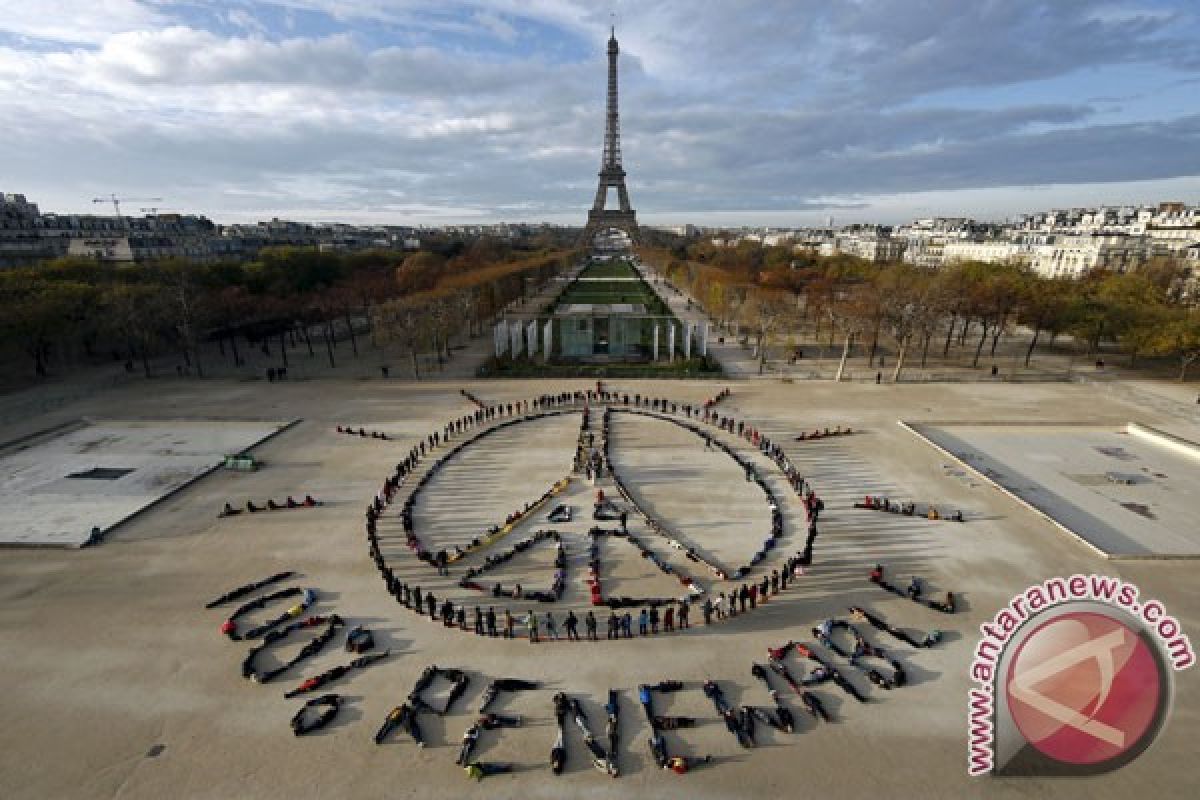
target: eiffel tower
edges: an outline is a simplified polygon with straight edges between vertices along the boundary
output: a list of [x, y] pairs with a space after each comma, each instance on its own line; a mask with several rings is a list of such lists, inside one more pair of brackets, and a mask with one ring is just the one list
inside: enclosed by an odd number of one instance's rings
[[[608, 80], [605, 134], [601, 169], [599, 173], [599, 183], [593, 206], [588, 215], [588, 221], [583, 234], [584, 243], [590, 246], [596, 234], [609, 229], [623, 230], [634, 243], [638, 240], [638, 228], [635, 211], [630, 206], [621, 155], [618, 104], [618, 71], [617, 62], [619, 51], [614, 28], [607, 46], [608, 62]], [[619, 208], [611, 210], [605, 208], [609, 188], [616, 188]]]

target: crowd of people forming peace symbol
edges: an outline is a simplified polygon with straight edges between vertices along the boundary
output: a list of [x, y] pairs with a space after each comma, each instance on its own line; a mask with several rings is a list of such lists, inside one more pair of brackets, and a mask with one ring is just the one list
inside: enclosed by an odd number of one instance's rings
[[[593, 389], [548, 393], [524, 400], [487, 405], [464, 389], [461, 395], [476, 407], [421, 439], [397, 465], [365, 511], [369, 553], [395, 602], [443, 626], [499, 638], [522, 636], [533, 642], [581, 639], [598, 640], [601, 625], [608, 640], [690, 629], [693, 613], [709, 625], [753, 611], [790, 585], [811, 563], [823, 502], [779, 445], [754, 425], [718, 410], [718, 404], [732, 394], [726, 389], [703, 403], [683, 403], [645, 394], [613, 391], [599, 381]], [[660, 569], [679, 578], [684, 590], [675, 598], [607, 597], [598, 590], [598, 565], [594, 545], [590, 560], [593, 606], [608, 607], [608, 614], [590, 609], [580, 617], [572, 610], [556, 619], [553, 611], [538, 612], [530, 605], [515, 615], [507, 603], [459, 604], [398, 575], [380, 548], [379, 524], [403, 490], [409, 488], [396, 515], [401, 522], [405, 545], [416, 558], [447, 577], [450, 565], [471, 553], [493, 545], [521, 523], [550, 504], [570, 478], [560, 481], [534, 500], [508, 514], [504, 520], [461, 544], [435, 550], [424, 542], [414, 526], [414, 509], [423, 488], [464, 448], [487, 436], [516, 424], [583, 410], [576, 466], [592, 482], [602, 477], [611, 478], [627, 508], [621, 509], [600, 491], [594, 512], [597, 520], [620, 520], [620, 529], [593, 528], [592, 534], [626, 536]], [[748, 563], [729, 569], [703, 553], [642, 509], [626, 484], [611, 466], [610, 421], [613, 413], [642, 414], [670, 421], [695, 433], [706, 449], [720, 449], [738, 463], [747, 481], [759, 485], [770, 510], [771, 527]], [[465, 572], [458, 585], [510, 601], [548, 603], [560, 599], [565, 587], [566, 555], [558, 531], [542, 530]], [[759, 579], [749, 580], [749, 573], [770, 555], [784, 535], [784, 518], [777, 494], [757, 465], [713, 433], [712, 429], [737, 437], [774, 462], [801, 505], [807, 536], [803, 547]], [[483, 573], [542, 541], [554, 541], [556, 552], [553, 578], [547, 588], [529, 588], [518, 584], [485, 586], [479, 579]], [[705, 592], [694, 579], [674, 569], [636, 537], [630, 537], [627, 526], [628, 515], [641, 516], [647, 527], [692, 562], [704, 565], [717, 580], [735, 584], [727, 589]], [[596, 406], [604, 407], [600, 447], [596, 447], [589, 421]], [[559, 506], [551, 514], [570, 513]], [[640, 605], [640, 610], [617, 611]]]

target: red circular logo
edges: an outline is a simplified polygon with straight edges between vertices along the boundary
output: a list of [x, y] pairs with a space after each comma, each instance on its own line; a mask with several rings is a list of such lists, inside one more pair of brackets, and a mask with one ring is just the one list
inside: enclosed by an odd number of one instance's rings
[[1165, 691], [1156, 657], [1142, 637], [1126, 624], [1106, 614], [1082, 611], [1063, 614], [1040, 625], [1022, 641], [1009, 666], [1005, 689], [1012, 719], [1027, 742], [1048, 757], [1068, 764], [1093, 765], [1119, 757], [1140, 744], [1156, 719]]

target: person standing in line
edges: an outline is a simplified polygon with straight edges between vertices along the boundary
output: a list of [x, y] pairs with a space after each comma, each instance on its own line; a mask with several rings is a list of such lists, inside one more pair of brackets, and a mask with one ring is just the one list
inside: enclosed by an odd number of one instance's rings
[[585, 625], [588, 641], [598, 641], [597, 630], [597, 621], [593, 612], [589, 609], [585, 617]]
[[539, 641], [538, 634], [538, 625], [537, 618], [533, 611], [529, 610], [525, 618], [525, 623], [528, 633], [528, 638], [530, 643], [536, 643]]
[[648, 612], [644, 607], [639, 614], [639, 636], [646, 636], [648, 633], [648, 623], [649, 617]]
[[685, 629], [689, 628], [690, 602], [685, 598], [680, 604], [677, 616], [680, 628]]
[[580, 641], [577, 630], [578, 620], [573, 610], [569, 610], [565, 622], [565, 627], [568, 641]]
[[504, 638], [509, 639], [513, 639], [515, 635], [515, 620], [511, 613], [507, 608], [504, 612], [505, 620], [505, 629]]
[[650, 609], [650, 627], [652, 635], [657, 635], [659, 632], [659, 620], [660, 618], [657, 606], [652, 606]]
[[556, 623], [551, 612], [547, 611], [545, 615], [545, 627], [547, 636], [556, 642], [559, 638]]
[[621, 619], [621, 625], [624, 638], [628, 639], [632, 638], [632, 614], [628, 611], [624, 613]]
[[663, 625], [664, 633], [674, 632], [674, 606], [668, 605], [663, 616]]
[[496, 616], [493, 606], [488, 608], [485, 617], [486, 621], [487, 635], [490, 637], [497, 637]]

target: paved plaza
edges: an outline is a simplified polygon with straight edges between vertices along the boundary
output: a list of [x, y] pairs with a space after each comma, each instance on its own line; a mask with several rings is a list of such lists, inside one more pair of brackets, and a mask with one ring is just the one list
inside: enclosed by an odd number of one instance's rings
[[[967, 777], [966, 735], [968, 667], [981, 624], [1024, 587], [1053, 575], [1116, 574], [1161, 601], [1188, 634], [1200, 630], [1200, 607], [1189, 561], [1109, 561], [898, 424], [935, 425], [962, 418], [1012, 420], [1085, 438], [1013, 443], [1003, 455], [1009, 471], [1047, 469], [1075, 475], [1148, 470], [1164, 498], [1147, 503], [1164, 526], [1186, 507], [1184, 466], [1119, 432], [1135, 421], [1195, 439], [1194, 411], [1163, 400], [1160, 407], [1083, 385], [877, 385], [735, 381], [718, 411], [749, 423], [776, 442], [825, 502], [813, 563], [794, 584], [751, 613], [685, 631], [613, 642], [588, 643], [504, 641], [446, 628], [395, 603], [368, 555], [363, 512], [397, 464], [424, 436], [477, 409], [460, 388], [492, 405], [594, 387], [583, 381], [474, 381], [435, 383], [317, 380], [279, 384], [170, 380], [96, 393], [0, 431], [3, 441], [83, 419], [150, 420], [178, 431], [197, 424], [257, 437], [299, 419], [252, 450], [265, 466], [248, 474], [219, 470], [183, 487], [111, 530], [100, 545], [81, 549], [4, 549], [0, 557], [0, 795], [6, 798], [483, 797], [490, 798], [824, 796], [1028, 797], [1187, 796], [1200, 715], [1196, 669], [1175, 675], [1175, 706], [1164, 732], [1145, 755], [1111, 775], [1076, 781]], [[469, 554], [442, 577], [405, 547], [395, 511], [415, 485], [406, 485], [379, 525], [396, 575], [460, 604], [584, 613], [588, 608], [588, 536], [591, 514], [597, 485], [572, 470], [582, 410], [499, 428], [464, 447], [425, 482], [414, 503], [414, 527], [429, 548], [466, 544], [570, 474], [568, 486], [551, 501], [572, 507], [573, 521], [551, 526], [542, 506], [494, 545], [501, 550], [543, 528], [559, 529], [567, 552], [565, 593], [555, 605], [523, 602], [461, 587], [462, 570], [483, 563], [489, 549]], [[803, 512], [774, 463], [738, 436], [713, 430], [714, 447], [678, 424], [615, 409], [611, 415], [612, 464], [638, 504], [704, 557], [737, 567], [761, 547], [771, 521], [762, 490], [718, 444], [752, 464], [783, 505], [784, 531], [779, 545], [749, 577], [767, 574], [804, 545]], [[332, 683], [345, 702], [331, 726], [311, 736], [294, 737], [287, 723], [302, 702], [282, 697], [300, 679], [349, 661], [340, 641], [267, 686], [240, 677], [247, 643], [229, 641], [218, 629], [232, 605], [206, 611], [205, 602], [233, 587], [284, 570], [319, 594], [311, 611], [369, 627], [390, 658]], [[865, 607], [916, 636], [940, 629], [942, 641], [926, 649], [880, 640], [905, 667], [910, 684], [888, 692], [850, 675], [868, 697], [861, 705], [829, 684], [814, 688], [835, 721], [816, 724], [786, 691], [799, 725], [793, 735], [758, 726], [758, 747], [740, 748], [699, 688], [715, 678], [734, 705], [773, 706], [750, 667], [787, 640], [812, 641], [811, 627], [830, 617], [846, 618], [851, 604]], [[556, 732], [551, 696], [560, 691], [579, 698], [600, 735], [608, 690], [617, 689], [622, 712], [616, 781], [592, 768], [577, 729], [568, 730], [570, 755], [564, 775], [554, 777], [547, 763]], [[464, 698], [445, 716], [423, 715], [424, 749], [399, 732], [377, 747], [371, 737], [430, 664], [464, 669], [472, 680]], [[516, 773], [471, 783], [453, 761], [488, 681], [502, 676], [541, 681], [539, 690], [503, 694], [491, 711], [524, 717], [520, 728], [484, 732], [475, 757], [516, 765]], [[683, 691], [661, 696], [657, 714], [697, 717], [697, 727], [665, 733], [671, 752], [715, 759], [683, 777], [658, 769], [651, 759], [636, 686], [667, 679], [684, 681]], [[599, 544], [605, 595], [680, 596], [682, 585], [627, 542], [610, 537]], [[544, 588], [553, 572], [554, 547], [539, 545], [486, 573], [487, 583]], [[961, 609], [949, 616], [880, 590], [866, 579], [877, 562], [900, 584], [918, 574], [933, 593], [959, 592]], [[709, 593], [729, 587], [634, 517], [629, 531], [675, 571], [688, 570]], [[612, 381], [611, 389], [698, 405], [722, 388], [721, 383]], [[964, 511], [967, 522], [954, 523], [853, 508], [866, 493]], [[320, 507], [217, 518], [221, 507], [308, 494], [324, 502]], [[262, 655], [269, 668], [296, 656], [307, 632]], [[1114, 502], [1118, 492], [1144, 490], [1138, 483], [1072, 498], [1082, 506]], [[797, 441], [801, 431], [852, 426], [852, 435]], [[387, 440], [335, 432], [339, 424], [387, 434]], [[18, 500], [5, 500], [4, 525], [26, 513]], [[1135, 462], [1101, 453], [1114, 436]], [[247, 615], [257, 623], [279, 612], [287, 602]], [[1075, 467], [1072, 448], [1091, 449]], [[209, 438], [214, 453], [231, 445]], [[596, 432], [603, 407], [591, 408]], [[449, 451], [442, 446], [420, 468]]]
[[95, 528], [99, 535], [220, 465], [226, 454], [238, 454], [278, 431], [281, 426], [233, 421], [208, 422], [185, 420], [162, 422], [132, 421], [104, 421], [86, 422], [82, 420], [19, 440], [0, 451], [0, 506], [3, 510], [0, 544], [39, 546], [80, 546], [89, 541]]
[[1012, 424], [921, 426], [920, 433], [966, 463], [969, 467], [1025, 501], [1109, 558], [1200, 558], [1200, 532], [1195, 525], [1200, 505], [1200, 446], [1183, 438], [1173, 447], [1139, 433], [1134, 426], [1032, 425]]

